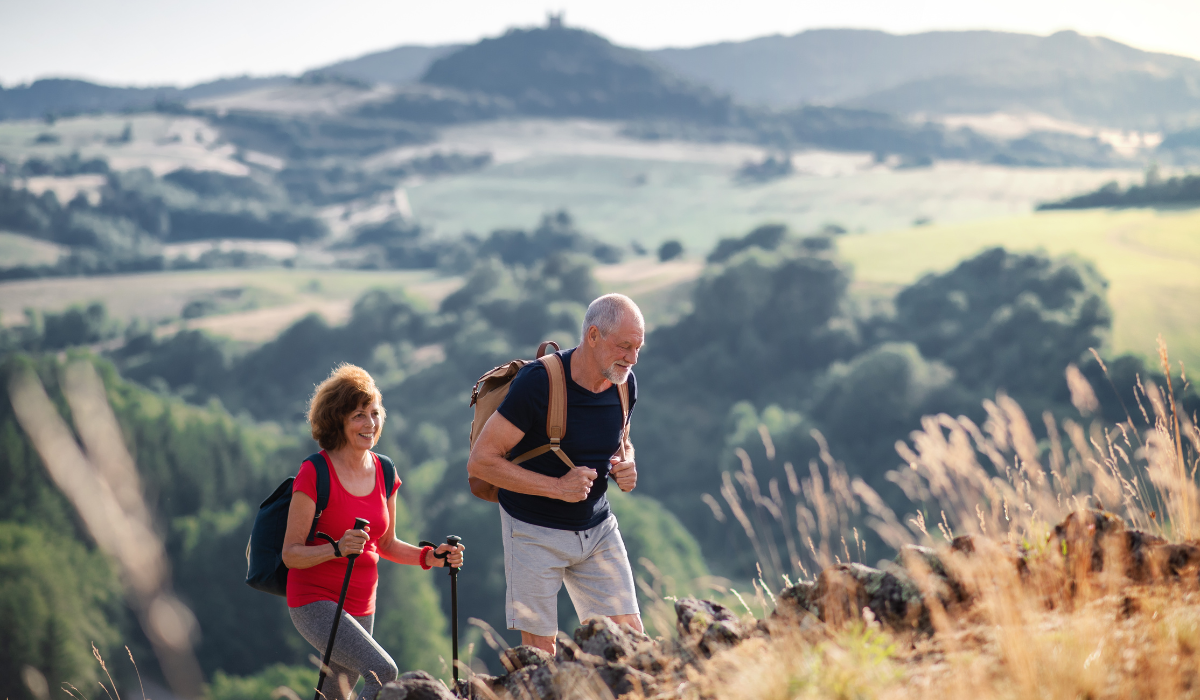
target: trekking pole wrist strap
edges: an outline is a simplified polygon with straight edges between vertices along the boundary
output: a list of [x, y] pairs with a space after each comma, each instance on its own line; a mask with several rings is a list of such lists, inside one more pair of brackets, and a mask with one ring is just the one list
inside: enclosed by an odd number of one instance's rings
[[[428, 566], [425, 566], [425, 554], [427, 550], [436, 550], [437, 545], [423, 540], [417, 545], [423, 547], [421, 554], [421, 564], [423, 568], [427, 570], [432, 568], [432, 565]], [[447, 551], [439, 554], [435, 551], [434, 558], [444, 560], [449, 556], [451, 552]]]
[[328, 542], [333, 546], [335, 558], [342, 558], [343, 556], [339, 547], [338, 541], [332, 538], [331, 536], [321, 532], [316, 532], [313, 538], [324, 540]]

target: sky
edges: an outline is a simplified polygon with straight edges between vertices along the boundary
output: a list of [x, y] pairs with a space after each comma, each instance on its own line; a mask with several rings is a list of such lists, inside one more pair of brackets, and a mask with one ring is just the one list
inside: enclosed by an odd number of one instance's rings
[[1200, 58], [1200, 0], [843, 0], [839, 2], [808, 0], [697, 0], [665, 2], [649, 0], [247, 0], [0, 0], [0, 85], [9, 87], [43, 77], [73, 77], [120, 85], [185, 85], [235, 75], [295, 74], [336, 61], [404, 44], [462, 43], [500, 34], [509, 27], [544, 24], [547, 11], [564, 11], [566, 24], [593, 30], [619, 44], [639, 48], [681, 47], [823, 28], [865, 28], [904, 34], [932, 30], [990, 29], [1046, 35], [1063, 29], [1107, 37], [1139, 48]]

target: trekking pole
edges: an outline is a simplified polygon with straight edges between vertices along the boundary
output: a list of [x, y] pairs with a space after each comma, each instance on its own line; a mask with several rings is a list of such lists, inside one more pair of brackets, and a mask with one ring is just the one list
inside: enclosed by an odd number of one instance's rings
[[[326, 670], [329, 666], [336, 636], [344, 606], [355, 560], [358, 554], [347, 556], [348, 561], [342, 589], [336, 610], [329, 639], [322, 663], [314, 700], [321, 700], [323, 683], [327, 675]], [[355, 518], [354, 530], [360, 530], [369, 525], [369, 521], [362, 518]]]
[[[459, 671], [458, 667], [459, 657], [458, 628], [458, 606], [457, 581], [458, 567], [449, 567], [449, 573], [451, 584], [452, 634], [452, 666], [453, 678], [457, 686], [459, 678]], [[445, 541], [453, 547], [457, 547], [461, 541], [461, 537], [450, 535]]]
[[[459, 569], [455, 567], [449, 567], [449, 573], [451, 581], [452, 645], [452, 672], [453, 680], [457, 683], [459, 679], [458, 663], [459, 659], [458, 624], [457, 576]], [[451, 535], [446, 537], [446, 543], [456, 548], [461, 542], [461, 537]], [[435, 558], [445, 559], [450, 554], [447, 552], [442, 554], [434, 554]], [[426, 541], [420, 541], [420, 546], [427, 546], [434, 547], [433, 543]]]

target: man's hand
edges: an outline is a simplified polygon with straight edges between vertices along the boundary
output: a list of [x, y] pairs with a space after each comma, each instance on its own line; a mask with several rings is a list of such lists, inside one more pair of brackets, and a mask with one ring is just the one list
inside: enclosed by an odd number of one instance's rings
[[579, 502], [587, 499], [593, 482], [598, 475], [596, 470], [585, 467], [575, 467], [566, 474], [558, 479], [558, 500], [569, 502]]
[[610, 458], [611, 467], [610, 472], [622, 492], [630, 492], [635, 488], [637, 481], [637, 474], [636, 463], [633, 461], [626, 461], [622, 462], [619, 457], [615, 456]]

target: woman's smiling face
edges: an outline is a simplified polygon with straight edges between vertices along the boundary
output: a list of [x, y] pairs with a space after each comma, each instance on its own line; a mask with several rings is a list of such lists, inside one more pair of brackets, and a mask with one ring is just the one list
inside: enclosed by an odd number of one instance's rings
[[377, 443], [384, 423], [384, 415], [381, 404], [377, 401], [365, 402], [353, 411], [345, 418], [344, 425], [346, 444], [350, 447], [363, 450], [369, 450]]

